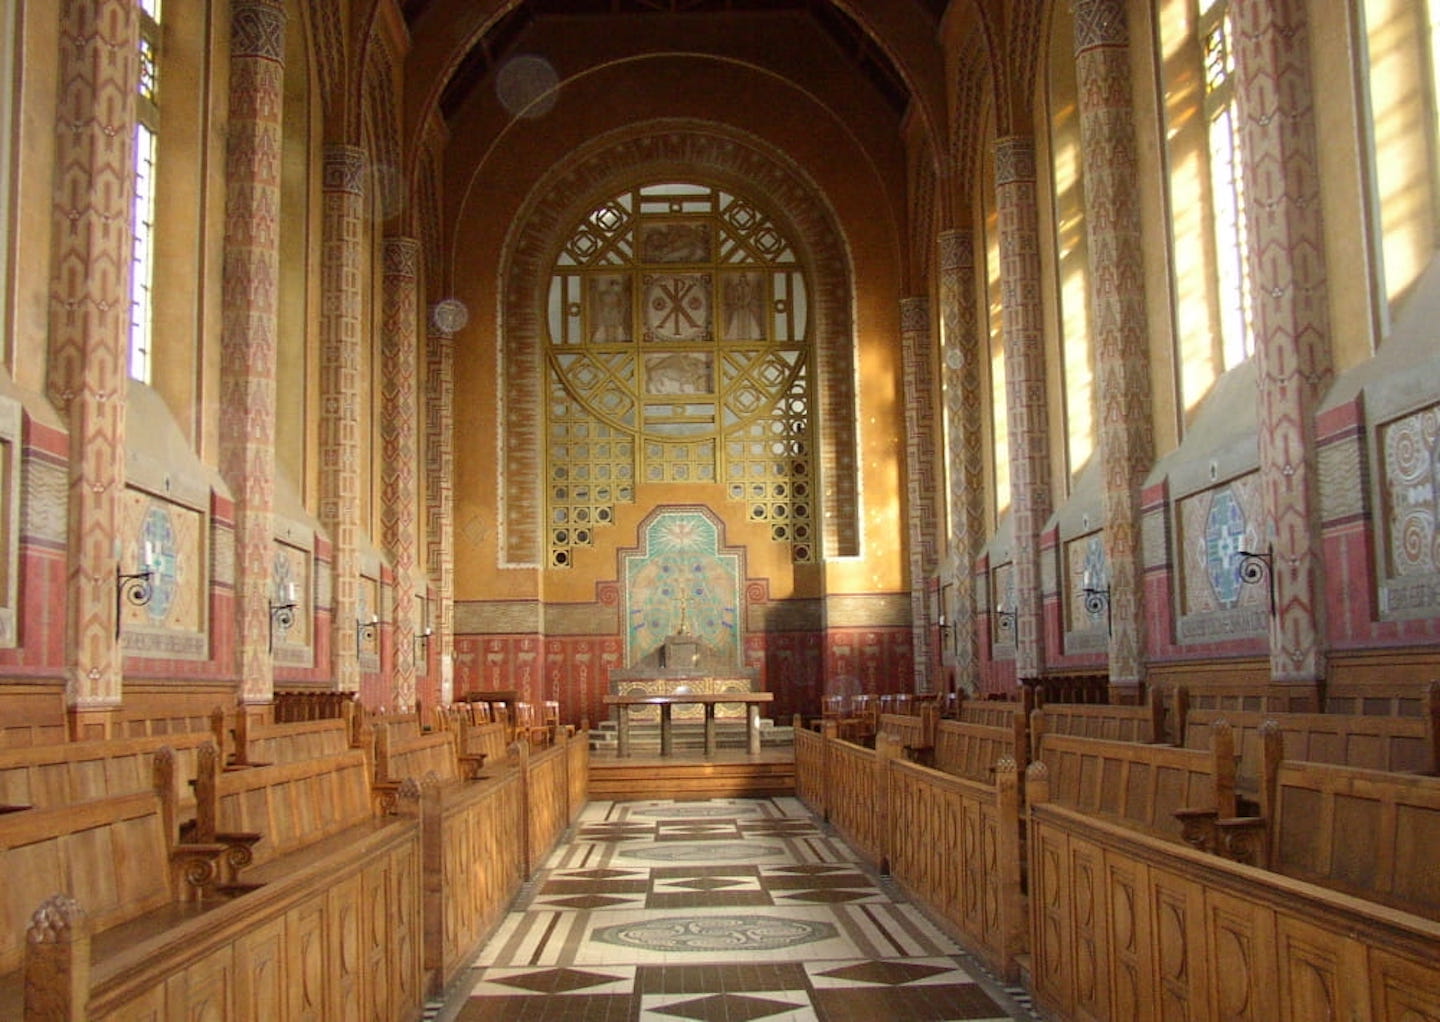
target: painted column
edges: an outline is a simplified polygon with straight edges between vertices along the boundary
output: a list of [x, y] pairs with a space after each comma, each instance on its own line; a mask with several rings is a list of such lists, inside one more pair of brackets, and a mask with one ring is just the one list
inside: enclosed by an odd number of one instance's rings
[[236, 562], [235, 567], [235, 637], [242, 703], [269, 703], [273, 697], [273, 666], [270, 654], [270, 610], [274, 554], [274, 518], [276, 365], [285, 12], [279, 0], [232, 0], [230, 94], [227, 140], [227, 196], [223, 286], [220, 391], [220, 468], [235, 501]]
[[1040, 537], [1052, 507], [1040, 288], [1039, 235], [1034, 142], [1031, 137], [1009, 136], [997, 140], [995, 149], [1000, 262], [1011, 481], [1011, 512], [1014, 529], [1013, 557], [1017, 599], [1015, 630], [1017, 678], [1037, 677], [1044, 665], [1043, 620], [1040, 562]]
[[1231, 12], [1235, 27], [1236, 97], [1240, 115], [1244, 189], [1260, 404], [1259, 465], [1270, 540], [1276, 613], [1271, 618], [1270, 652], [1272, 680], [1282, 683], [1315, 683], [1325, 674], [1324, 574], [1319, 519], [1315, 412], [1333, 378], [1328, 319], [1328, 297], [1306, 0], [1233, 0]]
[[117, 534], [124, 481], [125, 401], [133, 244], [134, 149], [138, 63], [138, 13], [133, 0], [66, 0], [61, 7], [53, 194], [54, 237], [49, 320], [48, 395], [68, 429], [70, 447], [67, 490], [66, 695], [74, 738], [107, 737], [111, 713], [122, 701], [122, 658], [116, 632], [116, 560], [132, 572], [140, 560], [138, 537]]
[[1087, 239], [1090, 253], [1091, 321], [1094, 340], [1100, 462], [1103, 480], [1104, 544], [1110, 603], [1109, 676], [1112, 686], [1136, 688], [1144, 680], [1144, 609], [1140, 535], [1140, 492], [1154, 459], [1152, 409], [1146, 325], [1144, 269], [1127, 25], [1124, 0], [1077, 0], [1075, 7], [1076, 56]]
[[981, 361], [984, 343], [977, 327], [977, 285], [973, 234], [967, 230], [948, 230], [939, 235], [939, 290], [942, 364], [941, 375], [946, 437], [945, 460], [948, 489], [948, 533], [952, 564], [948, 580], [954, 585], [941, 593], [954, 624], [952, 644], [957, 681], [961, 690], [979, 691], [979, 645], [976, 618], [977, 605], [973, 575], [975, 558], [985, 539], [984, 506], [984, 447]]
[[938, 650], [934, 649], [935, 615], [931, 613], [932, 601], [931, 580], [937, 568], [937, 526], [936, 503], [939, 488], [935, 477], [936, 421], [931, 346], [929, 298], [915, 297], [901, 300], [901, 339], [906, 429], [907, 497], [909, 508], [907, 519], [911, 594], [914, 692], [929, 692], [935, 688], [934, 680], [939, 670]]
[[419, 243], [410, 237], [386, 237], [383, 244], [383, 297], [381, 351], [382, 443], [383, 447], [381, 521], [383, 542], [389, 554], [394, 575], [394, 621], [393, 696], [397, 712], [411, 712], [416, 701], [415, 624], [418, 526], [419, 522], [417, 478], [418, 441], [417, 368]]
[[360, 317], [360, 243], [364, 205], [365, 151], [348, 145], [330, 144], [324, 148], [323, 197], [321, 352], [322, 417], [320, 424], [320, 518], [333, 543], [332, 622], [332, 671], [337, 690], [358, 691], [360, 681], [356, 631], [358, 616], [360, 568], [359, 557], [360, 515], [359, 490]]
[[440, 670], [439, 700], [444, 704], [453, 700], [454, 670], [454, 510], [453, 489], [454, 467], [454, 332], [463, 327], [465, 320], [464, 308], [458, 301], [439, 302], [432, 310], [428, 328], [426, 417], [427, 429], [426, 455], [427, 493], [427, 564], [430, 577], [436, 581], [438, 614], [434, 616], [435, 633], [430, 642], [436, 643]]

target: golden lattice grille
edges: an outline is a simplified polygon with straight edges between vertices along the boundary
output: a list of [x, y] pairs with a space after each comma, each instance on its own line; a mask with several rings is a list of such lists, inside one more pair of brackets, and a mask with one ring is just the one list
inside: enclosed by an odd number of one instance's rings
[[768, 215], [750, 201], [709, 186], [670, 182], [637, 187], [598, 205], [577, 225], [556, 259], [548, 295], [547, 456], [550, 566], [568, 567], [572, 548], [591, 544], [596, 527], [612, 522], [614, 504], [634, 501], [634, 482], [725, 484], [730, 499], [745, 506], [748, 520], [770, 524], [773, 540], [790, 544], [793, 560], [810, 563], [819, 556], [813, 531], [812, 431], [806, 279], [789, 241]]

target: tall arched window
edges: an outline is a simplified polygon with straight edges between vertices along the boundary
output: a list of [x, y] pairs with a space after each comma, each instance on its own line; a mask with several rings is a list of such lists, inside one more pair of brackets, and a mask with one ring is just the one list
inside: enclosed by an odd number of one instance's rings
[[149, 383], [150, 379], [154, 312], [152, 303], [155, 253], [155, 206], [159, 121], [158, 89], [159, 81], [161, 0], [140, 0], [139, 64], [136, 133], [134, 149], [135, 184], [133, 222], [134, 243], [131, 288], [131, 317], [128, 369], [130, 377]]
[[1253, 351], [1251, 320], [1251, 287], [1247, 261], [1248, 252], [1243, 174], [1240, 157], [1239, 128], [1234, 91], [1233, 25], [1227, 0], [1201, 0], [1199, 28], [1204, 60], [1204, 110], [1208, 128], [1210, 184], [1212, 197], [1218, 283], [1219, 322], [1222, 340], [1222, 365], [1227, 371], [1249, 358]]
[[1373, 174], [1386, 298], [1391, 304], [1409, 291], [1440, 247], [1440, 161], [1437, 157], [1437, 93], [1435, 51], [1437, 36], [1436, 3], [1423, 0], [1365, 0], [1364, 7]]
[[809, 290], [792, 241], [754, 200], [691, 181], [661, 181], [634, 187], [597, 204], [573, 229], [553, 265], [547, 304], [545, 460], [549, 567], [569, 567], [573, 548], [591, 545], [595, 530], [613, 521], [614, 505], [633, 502], [639, 485], [718, 484], [752, 523], [768, 525], [773, 541], [788, 544], [795, 563], [818, 561], [813, 488], [815, 453], [812, 420]]

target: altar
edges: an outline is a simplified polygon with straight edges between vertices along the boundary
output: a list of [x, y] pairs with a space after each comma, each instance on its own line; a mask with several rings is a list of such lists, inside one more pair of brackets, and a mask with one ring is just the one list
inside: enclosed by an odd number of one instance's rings
[[[758, 672], [752, 669], [734, 667], [721, 670], [706, 670], [690, 667], [647, 667], [610, 670], [608, 695], [631, 697], [699, 696], [712, 697], [733, 693], [739, 695], [758, 692]], [[724, 719], [745, 719], [747, 714], [746, 702], [716, 702], [712, 701], [715, 716]], [[629, 712], [634, 723], [654, 723], [660, 720], [659, 704], [636, 703]], [[704, 704], [676, 702], [673, 711], [676, 721], [701, 720], [706, 716]]]

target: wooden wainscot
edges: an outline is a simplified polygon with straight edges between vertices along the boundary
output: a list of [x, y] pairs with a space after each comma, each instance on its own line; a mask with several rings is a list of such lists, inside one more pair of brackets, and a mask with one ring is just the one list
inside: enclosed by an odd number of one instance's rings
[[[1047, 801], [1038, 786], [1028, 794], [1032, 991], [1041, 1009], [1057, 1018], [1239, 1018], [1299, 1022], [1328, 1018], [1379, 1020], [1440, 1018], [1440, 925], [1435, 920], [1209, 854], [1076, 807]], [[1346, 842], [1358, 835], [1348, 827]]]

